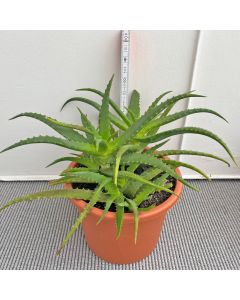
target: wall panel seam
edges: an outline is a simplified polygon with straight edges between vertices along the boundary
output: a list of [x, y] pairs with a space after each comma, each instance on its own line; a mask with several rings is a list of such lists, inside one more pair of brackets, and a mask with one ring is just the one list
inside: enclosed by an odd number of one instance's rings
[[[197, 66], [199, 58], [200, 46], [202, 32], [199, 30], [197, 34], [196, 44], [195, 48], [195, 52], [193, 60], [191, 74], [189, 84], [189, 90], [192, 90], [195, 82]], [[183, 147], [184, 139], [184, 135], [182, 135], [180, 139], [179, 148], [182, 149]], [[190, 105], [190, 101], [192, 101], [188, 98], [186, 102], [186, 109], [188, 109]], [[185, 127], [187, 123], [187, 117], [184, 118], [183, 127]], [[178, 155], [178, 159], [180, 160], [180, 155]]]

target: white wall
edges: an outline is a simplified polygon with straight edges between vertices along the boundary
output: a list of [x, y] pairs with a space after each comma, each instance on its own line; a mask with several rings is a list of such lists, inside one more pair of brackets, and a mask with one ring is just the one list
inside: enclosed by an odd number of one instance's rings
[[[120, 31], [0, 31], [0, 102], [1, 106], [0, 115], [0, 125], [1, 149], [22, 138], [43, 134], [57, 135], [41, 123], [33, 119], [25, 118], [9, 121], [7, 119], [18, 113], [28, 111], [39, 112], [64, 121], [79, 122], [79, 117], [74, 104], [70, 105], [61, 114], [59, 110], [61, 105], [68, 98], [77, 94], [74, 90], [80, 87], [95, 87], [103, 90], [112, 73], [116, 74], [112, 96], [119, 102], [120, 40]], [[144, 111], [151, 101], [164, 91], [172, 90], [177, 94], [193, 88], [208, 96], [207, 100], [196, 100], [179, 104], [177, 108], [183, 109], [187, 107], [200, 106], [215, 109], [224, 115], [229, 120], [230, 124], [226, 124], [213, 117], [196, 115], [186, 120], [187, 125], [201, 126], [214, 131], [226, 141], [240, 163], [239, 154], [240, 134], [238, 129], [240, 106], [239, 98], [240, 94], [239, 87], [240, 60], [238, 56], [240, 48], [240, 31], [217, 32], [213, 31], [201, 32], [200, 37], [198, 31], [134, 31], [131, 36], [130, 89], [136, 88], [140, 91], [142, 102], [142, 111]], [[69, 152], [65, 149], [47, 145], [29, 145], [4, 153], [0, 155], [0, 178], [5, 179], [27, 176], [35, 179], [58, 174], [67, 164], [62, 164], [46, 169], [43, 167], [56, 158]], [[168, 148], [194, 148], [225, 155], [220, 146], [214, 144], [207, 138], [197, 138], [187, 134], [183, 139], [176, 137], [169, 143]], [[183, 157], [185, 161], [201, 166], [210, 174], [224, 176], [240, 176], [239, 168], [225, 168], [219, 163], [205, 159]], [[96, 112], [85, 105], [81, 105], [92, 119], [96, 120]], [[184, 125], [184, 121], [179, 121], [174, 125], [179, 126]], [[191, 175], [190, 171], [184, 171], [184, 175]]]
[[[1, 103], [0, 124], [1, 149], [23, 138], [43, 134], [57, 135], [56, 133], [40, 122], [29, 118], [24, 118], [8, 121], [9, 118], [21, 112], [37, 112], [51, 116], [57, 119], [74, 123], [81, 121], [74, 104], [67, 107], [64, 111], [60, 113], [60, 108], [64, 101], [78, 93], [73, 90], [82, 87], [95, 87], [102, 90], [114, 72], [116, 76], [112, 95], [118, 97], [119, 75], [120, 35], [118, 31], [0, 31], [0, 99]], [[45, 169], [46, 164], [70, 151], [55, 146], [38, 144], [20, 147], [0, 155], [0, 176], [29, 175], [56, 175], [63, 169], [64, 164]], [[86, 105], [81, 105], [92, 119], [96, 119], [96, 111]]]
[[[240, 167], [240, 132], [239, 128], [240, 122], [240, 87], [239, 83], [240, 77], [240, 31], [205, 31], [200, 33], [198, 48], [191, 89], [198, 90], [208, 97], [196, 100], [192, 99], [189, 103], [189, 108], [202, 107], [207, 107], [217, 111], [228, 120], [229, 124], [216, 117], [205, 114], [200, 114], [186, 118], [186, 126], [198, 126], [212, 131], [222, 138], [230, 148]], [[206, 173], [214, 177], [240, 177], [240, 169], [233, 164], [231, 168], [215, 160], [204, 158], [199, 158], [186, 156], [181, 159], [188, 163], [194, 163], [206, 171]], [[228, 160], [230, 160], [225, 150], [215, 142], [206, 137], [198, 138], [188, 135], [184, 135], [181, 148], [198, 150], [201, 149], [206, 152], [211, 152]], [[189, 170], [184, 174], [193, 174]]]

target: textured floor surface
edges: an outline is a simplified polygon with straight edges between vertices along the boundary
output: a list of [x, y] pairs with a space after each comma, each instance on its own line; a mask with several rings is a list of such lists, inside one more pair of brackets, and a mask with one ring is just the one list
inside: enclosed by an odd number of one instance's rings
[[[88, 249], [81, 230], [76, 233], [60, 256], [55, 256], [55, 252], [61, 242], [66, 235], [77, 215], [75, 208], [66, 199], [40, 200], [16, 205], [6, 210], [0, 214], [0, 269], [77, 269], [81, 270], [90, 269], [146, 270], [157, 269], [240, 269], [240, 181], [218, 180], [210, 182], [198, 180], [190, 181], [201, 189], [200, 193], [185, 188], [181, 199], [172, 209], [167, 216], [162, 234], [157, 247], [151, 255], [141, 262], [129, 265], [115, 265], [107, 263], [97, 257]], [[0, 182], [0, 205], [14, 197], [49, 188], [47, 182]]]

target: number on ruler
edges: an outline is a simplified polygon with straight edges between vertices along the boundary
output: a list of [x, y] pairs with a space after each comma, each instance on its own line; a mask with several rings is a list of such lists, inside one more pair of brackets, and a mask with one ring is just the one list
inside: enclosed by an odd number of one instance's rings
[[129, 69], [128, 71], [129, 65], [129, 44], [130, 40], [129, 35], [129, 31], [122, 31], [122, 35], [121, 52], [121, 85], [120, 104], [121, 109], [125, 114], [126, 112], [125, 106], [126, 108], [128, 103], [127, 95], [128, 97], [128, 83]]

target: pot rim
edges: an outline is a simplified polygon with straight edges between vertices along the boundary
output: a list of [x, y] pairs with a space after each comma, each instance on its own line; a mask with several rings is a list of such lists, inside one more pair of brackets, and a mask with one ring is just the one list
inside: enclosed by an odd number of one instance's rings
[[[139, 213], [139, 218], [144, 219], [146, 219], [154, 217], [170, 209], [177, 201], [181, 194], [183, 188], [183, 184], [179, 181], [177, 179], [176, 184], [176, 186], [174, 190], [175, 194], [179, 195], [177, 197], [173, 194], [166, 200], [161, 204], [150, 210], [145, 212], [144, 211], [140, 212]], [[76, 206], [82, 210], [87, 204], [84, 200], [76, 199], [71, 199], [72, 203]], [[103, 210], [95, 207], [92, 207], [90, 213], [100, 218], [103, 212]], [[129, 221], [133, 222], [134, 218], [133, 213], [124, 213], [124, 221]], [[109, 220], [113, 219], [115, 220], [116, 213], [114, 212], [109, 212], [109, 211], [105, 214], [104, 218], [105, 220], [105, 218]], [[65, 189], [72, 189], [72, 184], [70, 183], [65, 183], [64, 186]], [[76, 166], [78, 164], [75, 162], [71, 162], [69, 165], [71, 168]], [[176, 168], [176, 173], [181, 176], [181, 172], [180, 172], [179, 168]]]

